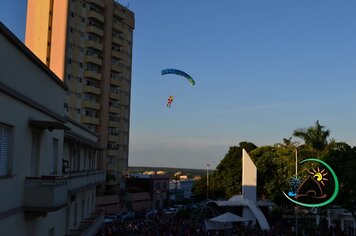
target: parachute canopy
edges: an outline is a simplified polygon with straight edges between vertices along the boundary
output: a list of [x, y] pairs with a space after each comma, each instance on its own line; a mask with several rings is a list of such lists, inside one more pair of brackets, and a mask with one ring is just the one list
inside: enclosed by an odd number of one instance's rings
[[163, 75], [168, 74], [174, 74], [185, 77], [189, 82], [191, 85], [195, 85], [195, 82], [192, 77], [183, 71], [175, 69], [165, 69], [161, 71], [162, 76]]

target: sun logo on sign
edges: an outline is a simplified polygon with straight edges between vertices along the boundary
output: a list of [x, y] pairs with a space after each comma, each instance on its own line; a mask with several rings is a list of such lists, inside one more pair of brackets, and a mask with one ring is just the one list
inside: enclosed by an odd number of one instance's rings
[[325, 173], [325, 169], [324, 169], [320, 171], [320, 170], [319, 166], [315, 171], [315, 169], [311, 169], [308, 173], [313, 177], [313, 179], [319, 182], [324, 186], [325, 186], [325, 185], [324, 181], [328, 181], [328, 179], [323, 177], [329, 174], [326, 171]]
[[[313, 208], [317, 207], [321, 207], [331, 203], [336, 197], [338, 193], [339, 189], [339, 183], [338, 178], [332, 168], [328, 164], [323, 161], [319, 159], [313, 158], [308, 158], [301, 161], [300, 164], [307, 162], [316, 162], [324, 166], [326, 168], [319, 168], [319, 167], [310, 169], [306, 172], [308, 177], [304, 178], [297, 177], [297, 175], [289, 179], [290, 191], [286, 193], [282, 191], [283, 195], [289, 200], [294, 203], [305, 207], [309, 207]], [[328, 194], [324, 193], [323, 188], [330, 184], [326, 182], [330, 182], [334, 189], [331, 194], [330, 188], [329, 186], [327, 190]]]

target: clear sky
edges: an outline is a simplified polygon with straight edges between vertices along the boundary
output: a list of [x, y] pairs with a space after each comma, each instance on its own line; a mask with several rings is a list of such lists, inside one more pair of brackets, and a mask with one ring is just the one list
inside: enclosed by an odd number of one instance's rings
[[[208, 162], [213, 168], [222, 160], [230, 147], [242, 141], [250, 141], [259, 146], [276, 144], [292, 135], [294, 129], [312, 126], [317, 119], [331, 131], [331, 137], [339, 141], [345, 141], [353, 147], [356, 143], [356, 0], [223, 0], [219, 1], [201, 0], [120, 0], [135, 13], [136, 26], [134, 31], [129, 166], [158, 166], [192, 168], [204, 168]], [[3, 1], [0, 10], [0, 20], [23, 41], [25, 32], [26, 0]], [[161, 69], [174, 68], [184, 70], [197, 81], [194, 87], [183, 79], [175, 76], [161, 76]], [[175, 100], [170, 108], [165, 107], [168, 95], [175, 95]]]

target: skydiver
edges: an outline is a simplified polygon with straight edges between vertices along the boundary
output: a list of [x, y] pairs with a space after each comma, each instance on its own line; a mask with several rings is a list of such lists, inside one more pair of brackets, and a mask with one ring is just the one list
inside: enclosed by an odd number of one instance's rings
[[167, 107], [170, 107], [174, 99], [174, 98], [175, 97], [170, 95], [168, 98]]

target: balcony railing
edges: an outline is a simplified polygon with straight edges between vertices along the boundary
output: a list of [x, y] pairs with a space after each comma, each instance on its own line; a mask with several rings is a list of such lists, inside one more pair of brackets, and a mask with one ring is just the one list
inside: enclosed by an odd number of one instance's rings
[[87, 26], [86, 30], [88, 31], [86, 32], [93, 33], [102, 37], [103, 35], [103, 30], [93, 25], [88, 25], [90, 26]]
[[88, 18], [92, 18], [91, 17], [96, 19], [101, 22], [104, 22], [104, 16], [100, 14], [95, 11], [92, 10], [88, 12]]
[[83, 87], [83, 92], [95, 94], [99, 95], [101, 91], [102, 90], [98, 87], [86, 85]]
[[96, 56], [88, 55], [86, 55], [84, 59], [86, 61], [84, 62], [91, 63], [101, 66], [102, 64], [102, 59]]
[[119, 127], [120, 123], [117, 121], [109, 120], [109, 127]]
[[91, 79], [101, 80], [101, 74], [97, 72], [88, 70], [85, 70], [84, 73], [84, 77], [93, 78]]
[[122, 45], [124, 44], [124, 41], [122, 37], [116, 36], [114, 35], [112, 38], [113, 43], [119, 44]]
[[87, 124], [91, 124], [98, 125], [99, 123], [99, 118], [95, 117], [87, 116], [83, 115], [81, 118], [81, 122]]
[[100, 109], [100, 104], [97, 102], [95, 101], [85, 100], [82, 102], [82, 106], [85, 108], [88, 108], [98, 110]]
[[103, 50], [103, 47], [101, 43], [100, 42], [96, 42], [91, 40], [86, 40], [85, 42], [85, 46], [88, 48], [93, 48], [98, 50], [101, 51]]
[[111, 69], [117, 72], [123, 73], [124, 71], [125, 70], [123, 65], [119, 64], [112, 64], [111, 67]]
[[71, 173], [67, 175], [63, 176], [53, 176], [31, 177], [26, 177], [25, 184], [25, 210], [33, 212], [45, 212], [54, 211], [63, 207], [66, 206], [69, 193], [78, 189], [96, 185], [101, 183], [101, 182], [105, 181], [105, 172], [101, 170], [94, 170], [90, 171], [82, 171], [75, 173]]
[[101, 7], [102, 8], [106, 7], [105, 6], [104, 2], [101, 0], [91, 0], [87, 1], [91, 3], [94, 4], [95, 4]]

